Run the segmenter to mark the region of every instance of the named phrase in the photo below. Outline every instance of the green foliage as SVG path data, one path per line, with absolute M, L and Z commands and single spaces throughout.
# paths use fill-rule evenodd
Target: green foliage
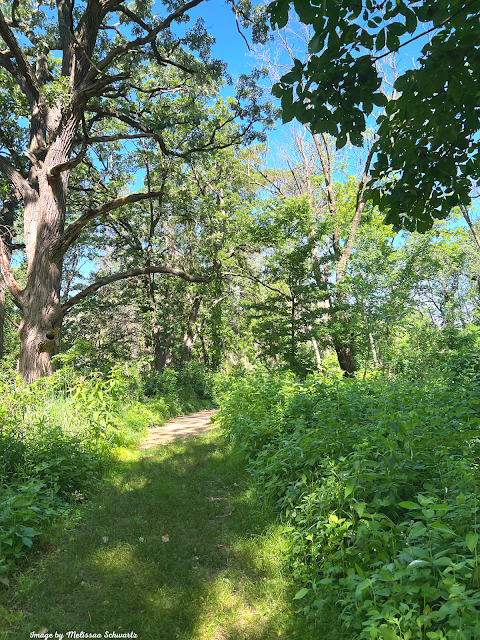
M 192 408 L 199 409 L 209 405 L 210 379 L 198 366 L 188 366 L 181 372 L 166 372 L 154 399 L 145 399 L 139 379 L 125 375 L 123 369 L 113 367 L 108 375 L 97 373 L 82 377 L 64 364 L 64 368 L 49 378 L 41 380 L 27 387 L 18 381 L 11 373 L 0 381 L 0 574 L 9 573 L 19 565 L 28 550 L 73 505 L 86 499 L 109 468 L 119 448 L 137 445 L 149 427 L 162 424 L 171 417 Z
M 250 470 L 266 500 L 276 505 L 291 536 L 292 547 L 286 561 L 299 586 L 296 596 L 302 611 L 311 620 L 337 615 L 342 626 L 327 633 L 324 638 L 372 639 L 477 638 L 479 633 L 480 573 L 477 551 L 479 536 L 478 509 L 480 398 L 477 380 L 457 375 L 462 361 L 452 362 L 442 377 L 426 386 L 404 381 L 387 381 L 377 376 L 366 383 L 351 380 L 327 382 L 316 376 L 301 384 L 293 378 L 259 375 L 233 380 L 221 400 L 221 422 L 248 458 Z
M 153 371 L 148 372 L 143 375 L 143 393 L 149 398 L 164 401 L 169 417 L 184 412 L 199 410 L 212 401 L 213 395 L 213 375 L 198 363 L 189 362 L 179 369 L 167 368 L 161 373 Z
M 479 127 L 477 79 L 480 60 L 478 49 L 470 45 L 479 37 L 478 5 L 467 1 L 439 0 L 435 2 L 389 1 L 379 4 L 367 0 L 336 3 L 318 3 L 307 0 L 276 0 L 267 7 L 274 26 L 285 27 L 291 4 L 302 22 L 312 26 L 308 57 L 305 61 L 295 60 L 293 68 L 273 87 L 274 96 L 281 98 L 283 121 L 288 122 L 295 118 L 302 123 L 308 123 L 314 133 L 328 133 L 336 138 L 338 148 L 345 146 L 348 138 L 353 145 L 362 146 L 369 116 L 377 116 L 379 140 L 372 178 L 374 203 L 387 213 L 386 221 L 400 227 L 423 232 L 431 228 L 434 220 L 446 218 L 454 206 L 471 204 L 471 184 L 479 179 L 478 136 Z M 398 62 L 388 81 L 396 91 L 389 99 L 383 92 L 381 61 L 388 55 L 392 56 L 420 34 L 419 24 L 428 32 L 435 29 L 434 35 L 426 40 L 414 68 L 407 69 L 397 77 Z

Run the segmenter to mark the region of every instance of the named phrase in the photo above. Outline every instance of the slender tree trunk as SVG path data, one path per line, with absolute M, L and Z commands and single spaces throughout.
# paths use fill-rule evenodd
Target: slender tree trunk
M 317 341 L 316 341 L 315 337 L 312 337 L 311 340 L 315 355 L 317 367 L 318 371 L 320 372 L 323 370 L 321 356 Z
M 476 243 L 478 248 L 480 249 L 480 239 L 477 233 L 473 223 L 470 217 L 468 209 L 465 205 L 460 205 L 460 208 L 463 216 L 468 225 L 474 239 Z

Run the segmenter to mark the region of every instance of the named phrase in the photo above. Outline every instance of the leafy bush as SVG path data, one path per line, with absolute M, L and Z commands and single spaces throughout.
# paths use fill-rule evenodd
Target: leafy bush
M 65 510 L 65 503 L 58 497 L 55 489 L 47 487 L 44 483 L 32 478 L 19 483 L 13 483 L 9 485 L 0 485 L 0 578 L 14 568 L 23 558 L 26 552 L 32 546 L 34 537 L 39 537 L 48 524 L 61 513 Z
M 198 363 L 188 362 L 180 369 L 167 368 L 161 372 L 148 371 L 144 374 L 143 383 L 143 392 L 146 397 L 153 398 L 161 397 L 169 404 L 170 415 L 176 415 L 183 410 L 192 411 L 198 410 L 213 401 L 213 387 L 214 375 Z
M 179 373 L 166 371 L 161 378 L 161 393 L 145 400 L 139 381 L 132 376 L 126 376 L 123 369 L 112 367 L 107 374 L 97 372 L 86 376 L 80 376 L 64 363 L 63 368 L 50 378 L 40 380 L 28 386 L 23 385 L 11 371 L 9 376 L 3 371 L 0 377 L 0 572 L 5 574 L 15 568 L 32 545 L 71 504 L 84 499 L 104 474 L 118 447 L 133 446 L 141 440 L 149 427 L 163 424 L 167 419 L 192 408 L 203 408 L 207 403 L 208 377 L 191 367 Z
M 332 638 L 402 640 L 433 638 L 471 639 L 480 637 L 480 567 L 477 556 L 479 535 L 478 465 L 480 412 L 480 393 L 477 382 L 448 376 L 426 387 L 401 381 L 370 380 L 367 384 L 353 380 L 327 382 L 317 377 L 300 384 L 292 377 L 257 376 L 233 380 L 221 401 L 220 421 L 247 457 L 250 469 L 266 499 L 275 502 L 291 535 L 292 549 L 286 560 L 300 588 L 295 596 L 305 616 L 322 619 L 331 610 L 342 623 L 342 632 L 337 628 L 324 636 Z

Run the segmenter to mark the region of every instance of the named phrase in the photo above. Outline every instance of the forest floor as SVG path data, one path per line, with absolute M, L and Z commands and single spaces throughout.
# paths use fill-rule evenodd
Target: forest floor
M 31 566 L 2 597 L 3 611 L 9 611 L 1 640 L 24 640 L 42 632 L 49 638 L 77 638 L 92 634 L 110 638 L 104 633 L 128 634 L 141 640 L 270 640 L 280 637 L 290 640 L 308 640 L 320 637 L 313 630 L 307 631 L 294 615 L 293 588 L 283 570 L 283 557 L 288 551 L 288 543 L 274 515 L 262 505 L 245 472 L 245 463 L 229 445 L 219 429 L 211 429 L 210 421 L 213 412 L 202 412 L 188 419 L 183 417 L 165 425 L 155 435 L 151 434 L 138 450 L 126 452 L 93 498 L 81 507 L 78 521 L 67 524 Z M 194 432 L 196 437 L 183 437 Z

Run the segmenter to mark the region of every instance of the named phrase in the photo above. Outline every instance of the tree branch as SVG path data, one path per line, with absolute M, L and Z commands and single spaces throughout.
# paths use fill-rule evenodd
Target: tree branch
M 47 179 L 53 178 L 57 176 L 61 173 L 68 170 L 75 168 L 83 159 L 87 150 L 87 144 L 88 143 L 84 142 L 80 151 L 75 157 L 66 162 L 56 165 L 47 171 Z
M 281 295 L 286 298 L 289 298 L 289 295 L 284 292 L 280 289 L 276 287 L 267 284 L 258 278 L 250 274 L 244 274 L 232 272 L 226 272 L 222 274 L 225 276 L 232 276 L 237 277 L 246 278 L 252 281 L 256 282 L 264 287 Z
M 343 279 L 348 261 L 353 250 L 355 236 L 358 228 L 365 204 L 365 200 L 363 196 L 364 187 L 366 182 L 375 147 L 374 143 L 370 150 L 364 167 L 364 171 L 357 190 L 356 208 L 348 240 L 343 253 L 337 264 L 337 283 Z
M 157 266 L 134 268 L 102 278 L 74 296 L 64 303 L 61 307 L 57 317 L 55 318 L 54 323 L 62 317 L 72 308 L 82 300 L 92 295 L 102 287 L 111 283 L 128 278 L 155 273 L 161 273 L 178 277 L 188 282 L 203 283 L 211 282 L 216 275 L 204 276 L 195 276 L 187 273 L 181 269 L 164 265 Z
M 0 321 L 2 320 L 2 316 L 7 320 L 8 320 L 18 331 L 20 327 L 19 326 L 5 311 L 0 308 Z
M 465 205 L 461 204 L 460 205 L 460 209 L 464 218 L 468 225 L 479 250 L 480 248 L 480 239 L 477 233 L 469 214 L 468 209 Z
M 13 273 L 10 266 L 7 248 L 2 237 L 0 235 L 0 271 L 15 301 L 16 305 L 20 308 L 22 308 L 20 298 L 21 290 L 13 275 Z
M 30 199 L 34 199 L 38 198 L 36 191 L 30 187 L 27 180 L 11 165 L 5 157 L 0 155 L 0 171 L 10 182 L 19 193 L 24 201 L 25 202 Z
M 56 260 L 63 256 L 70 246 L 76 240 L 83 229 L 92 220 L 99 217 L 108 212 L 119 208 L 125 205 L 137 202 L 146 199 L 157 197 L 161 194 L 161 190 L 147 193 L 136 193 L 117 198 L 92 209 L 89 209 L 73 223 L 69 225 L 60 238 L 52 248 L 52 258 Z
M 2 67 L 14 78 L 23 94 L 25 95 L 29 103 L 31 104 L 35 101 L 35 96 L 32 92 L 28 84 L 18 68 L 12 61 L 7 53 L 11 52 L 0 52 L 0 66 Z
M 16 61 L 19 71 L 26 82 L 30 90 L 37 99 L 40 94 L 40 86 L 36 77 L 36 76 L 15 36 L 9 27 L 1 10 L 0 11 L 0 35 L 5 42 Z
M 115 141 L 122 140 L 127 140 L 142 139 L 151 137 L 151 135 L 146 133 L 139 134 L 118 134 L 103 136 L 99 136 L 89 137 L 87 144 L 89 145 L 95 143 L 102 143 Z
M 152 30 L 151 30 L 147 36 L 130 41 L 112 50 L 98 63 L 94 69 L 91 69 L 85 78 L 85 82 L 91 82 L 96 76 L 100 72 L 106 68 L 117 58 L 123 54 L 131 50 L 154 41 L 157 35 L 163 30 L 167 29 L 173 21 L 180 17 L 190 9 L 200 4 L 204 0 L 193 0 L 181 6 Z

